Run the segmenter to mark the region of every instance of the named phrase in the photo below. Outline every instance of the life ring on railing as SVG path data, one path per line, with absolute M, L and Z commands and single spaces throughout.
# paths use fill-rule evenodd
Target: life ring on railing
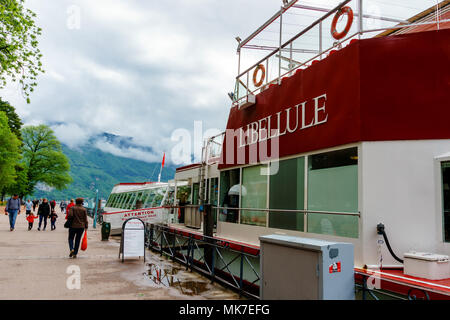
M 256 87 L 257 87 L 261 86 L 264 81 L 266 72 L 264 65 L 260 64 L 255 68 L 253 75 L 253 82 Z M 259 70 L 263 71 L 262 72 L 261 76 L 258 82 L 257 79 L 257 75 Z
M 331 27 L 331 33 L 333 37 L 337 40 L 339 40 L 346 36 L 350 29 L 352 25 L 353 21 L 353 16 L 354 18 L 353 12 L 351 8 L 347 6 L 345 6 L 340 9 L 336 14 L 333 19 Z M 341 32 L 337 32 L 336 28 L 338 20 L 345 13 L 348 17 L 347 23 L 343 31 Z

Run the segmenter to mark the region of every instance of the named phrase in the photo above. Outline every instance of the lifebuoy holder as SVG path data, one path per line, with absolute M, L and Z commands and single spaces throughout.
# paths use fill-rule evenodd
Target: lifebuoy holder
M 253 75 L 253 85 L 254 83 L 255 87 L 258 87 L 262 85 L 264 81 L 266 72 L 265 68 L 263 64 L 259 64 L 255 69 Z M 257 80 L 258 73 L 261 69 L 261 73 L 262 72 L 259 80 Z
M 337 40 L 339 40 L 345 37 L 349 31 L 352 25 L 354 16 L 353 11 L 350 7 L 346 6 L 345 6 L 340 9 L 337 12 L 333 19 L 331 27 L 331 33 L 333 37 Z M 347 23 L 343 31 L 341 32 L 337 32 L 336 28 L 338 21 L 338 19 L 344 14 L 348 15 Z

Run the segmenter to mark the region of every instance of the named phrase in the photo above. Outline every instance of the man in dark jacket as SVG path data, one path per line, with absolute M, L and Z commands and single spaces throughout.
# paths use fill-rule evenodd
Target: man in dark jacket
M 67 218 L 71 223 L 69 230 L 69 234 L 68 238 L 70 253 L 69 258 L 76 258 L 83 233 L 84 231 L 88 229 L 88 225 L 87 210 L 83 206 L 84 198 L 77 198 L 75 202 L 75 206 L 72 206 L 69 210 Z M 75 238 L 75 243 L 73 242 Z
M 38 210 L 39 222 L 38 231 L 42 230 L 41 229 L 41 225 L 43 220 L 44 222 L 44 226 L 43 231 L 47 230 L 46 229 L 47 223 L 47 218 L 49 217 L 50 213 L 50 206 L 47 200 L 47 199 L 44 198 L 42 203 L 39 206 Z
M 17 215 L 20 214 L 20 210 L 21 200 L 19 199 L 17 194 L 14 195 L 8 200 L 6 205 L 5 212 L 6 215 L 9 215 L 10 227 L 10 231 L 14 231 L 16 219 Z

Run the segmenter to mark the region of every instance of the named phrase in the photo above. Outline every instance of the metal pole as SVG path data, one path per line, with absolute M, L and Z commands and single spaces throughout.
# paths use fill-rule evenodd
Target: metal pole
M 323 34 L 323 29 L 322 22 L 320 22 L 319 25 L 319 46 L 320 60 L 322 60 L 323 43 L 323 38 L 322 40 Z
M 361 37 L 363 29 L 363 0 L 358 0 L 358 39 L 361 39 Z
M 96 189 L 95 207 L 94 219 L 93 226 L 94 230 L 96 227 L 97 218 L 98 206 L 98 189 Z
M 238 53 L 238 76 L 240 73 L 241 57 L 241 51 L 239 48 Z M 239 99 L 240 95 L 239 94 L 239 79 L 237 79 L 236 84 L 236 95 L 235 100 Z
M 281 8 L 280 17 L 280 26 L 279 43 L 279 69 L 278 80 L 278 84 L 280 84 L 281 80 L 281 57 L 282 51 L 281 53 L 282 41 L 282 21 L 283 11 L 283 7 Z

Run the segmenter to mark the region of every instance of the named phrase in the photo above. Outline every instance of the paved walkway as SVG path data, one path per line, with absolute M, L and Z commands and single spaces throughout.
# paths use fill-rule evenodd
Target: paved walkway
M 38 218 L 34 224 L 33 230 L 27 231 L 28 223 L 25 219 L 25 210 L 18 216 L 15 230 L 10 232 L 8 216 L 4 215 L 4 207 L 0 207 L 0 277 L 0 299 L 49 299 L 53 300 L 92 299 L 125 299 L 129 300 L 152 299 L 238 299 L 238 295 L 216 284 L 210 284 L 208 280 L 195 273 L 185 271 L 182 267 L 147 251 L 147 264 L 141 260 L 127 260 L 124 264 L 118 259 L 119 239 L 101 240 L 101 226 L 94 230 L 91 223 L 88 232 L 88 249 L 84 252 L 80 250 L 76 259 L 70 259 L 67 238 L 68 231 L 63 227 L 65 215 L 58 212 L 57 230 L 51 232 L 49 222 L 46 231 L 37 231 Z M 76 284 L 71 268 L 80 270 L 80 289 L 69 289 L 66 284 Z M 155 274 L 164 276 L 156 278 Z

